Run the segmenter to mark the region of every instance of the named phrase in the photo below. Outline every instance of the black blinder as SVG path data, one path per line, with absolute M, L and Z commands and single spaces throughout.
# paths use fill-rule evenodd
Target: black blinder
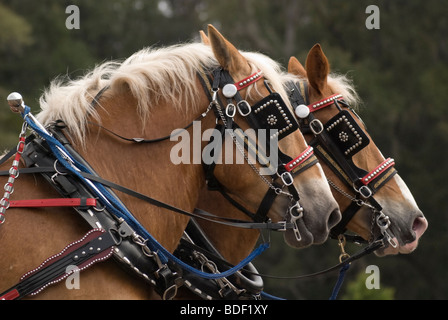
M 370 143 L 369 139 L 362 128 L 358 124 L 348 110 L 342 110 L 325 124 L 325 129 L 333 141 L 348 160 L 351 158 Z
M 278 93 L 271 93 L 271 94 L 252 106 L 252 111 L 251 116 L 248 120 L 256 123 L 250 123 L 254 128 L 263 129 L 270 129 L 277 130 L 276 134 L 271 136 L 271 139 L 277 137 L 279 141 L 299 128 L 297 121 L 281 97 Z

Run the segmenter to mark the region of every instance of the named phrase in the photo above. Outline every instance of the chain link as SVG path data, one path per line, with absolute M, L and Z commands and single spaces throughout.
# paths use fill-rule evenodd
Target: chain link
M 19 175 L 19 170 L 18 168 L 20 163 L 20 159 L 22 154 L 25 147 L 25 143 L 27 128 L 27 122 L 23 122 L 21 131 L 19 135 L 19 141 L 17 145 L 17 151 L 11 167 L 9 170 L 9 177 L 7 182 L 4 186 L 4 193 L 3 197 L 0 201 L 0 225 L 5 222 L 5 214 L 10 205 L 10 201 L 9 200 L 11 195 L 14 191 L 14 185 L 15 179 L 17 179 Z
M 353 202 L 357 203 L 358 206 L 366 206 L 372 210 L 372 217 L 370 229 L 371 235 L 371 242 L 374 238 L 374 231 L 373 229 L 375 225 L 379 227 L 381 234 L 385 237 L 387 241 L 392 247 L 396 248 L 398 245 L 389 229 L 391 222 L 389 216 L 385 215 L 382 211 L 380 211 L 370 204 L 366 202 L 361 199 L 356 198 L 343 190 L 334 183 L 334 182 L 327 178 L 329 185 L 333 187 L 337 191 L 341 194 L 349 199 Z
M 346 192 L 338 186 L 332 181 L 328 178 L 327 179 L 327 180 L 330 186 L 332 187 L 341 194 L 352 201 L 353 202 L 354 202 L 359 206 L 366 206 L 375 211 L 378 212 L 378 210 L 373 206 L 366 202 L 361 199 L 355 197 Z
M 208 259 L 204 254 L 194 250 L 193 254 L 194 256 L 198 261 L 201 265 L 201 270 L 202 272 L 206 272 L 205 267 L 211 272 L 214 274 L 218 274 L 219 270 L 215 262 L 211 260 Z M 243 293 L 247 291 L 244 289 L 239 289 L 235 286 L 226 278 L 224 277 L 225 278 L 221 278 L 215 279 L 215 280 L 220 287 L 219 294 L 223 297 L 224 291 L 225 293 L 226 288 L 230 288 L 232 290 L 238 295 L 242 294 Z

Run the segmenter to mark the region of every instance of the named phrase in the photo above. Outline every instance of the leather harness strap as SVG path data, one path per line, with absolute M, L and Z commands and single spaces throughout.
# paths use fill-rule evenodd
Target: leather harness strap
M 68 245 L 59 253 L 45 260 L 41 265 L 22 276 L 19 283 L 0 294 L 0 300 L 7 300 L 20 299 L 28 295 L 33 295 L 37 294 L 49 285 L 62 281 L 75 272 L 85 269 L 98 262 L 108 259 L 112 254 L 114 247 L 117 243 L 117 241 L 112 234 L 102 229 L 92 229 L 81 239 Z M 71 268 L 67 269 L 68 266 L 72 266 Z
M 97 203 L 97 199 L 93 198 L 58 198 L 54 199 L 37 199 L 15 200 L 11 200 L 9 208 L 18 207 L 96 207 Z
M 356 192 L 354 196 L 348 196 L 352 201 L 351 205 L 342 213 L 342 220 L 331 231 L 330 236 L 336 238 L 346 231 L 346 226 L 362 205 L 366 204 L 365 200 L 369 202 L 369 206 L 377 212 L 381 213 L 382 208 L 373 195 L 398 172 L 394 168 L 394 160 L 389 158 L 380 163 L 373 171 L 368 172 L 356 166 L 352 160 L 352 156 L 369 144 L 369 139 L 362 128 L 358 125 L 348 110 L 342 110 L 340 104 L 353 111 L 340 94 L 334 94 L 310 105 L 307 94 L 308 83 L 304 81 L 298 81 L 300 89 L 297 87 L 297 83 L 291 81 L 285 85 L 289 89 L 291 102 L 296 108 L 296 113 L 303 133 L 312 133 L 314 137 L 310 144 L 321 158 L 329 167 L 348 187 Z M 324 125 L 315 117 L 314 112 L 333 105 L 337 107 L 340 112 Z M 329 180 L 330 185 L 340 192 L 340 189 Z M 348 237 L 353 238 L 358 242 L 360 237 Z

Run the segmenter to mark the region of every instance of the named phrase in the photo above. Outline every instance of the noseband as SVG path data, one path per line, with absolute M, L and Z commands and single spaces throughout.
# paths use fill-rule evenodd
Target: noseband
M 343 99 L 343 95 L 335 94 L 314 103 L 310 104 L 308 96 L 308 83 L 304 80 L 297 83 L 289 82 L 286 86 L 290 94 L 290 101 L 293 106 L 303 134 L 313 134 L 314 138 L 310 143 L 316 153 L 347 186 L 355 192 L 355 197 L 349 194 L 340 188 L 332 181 L 328 179 L 329 184 L 337 191 L 352 201 L 348 208 L 343 212 L 341 221 L 332 230 L 330 235 L 335 238 L 344 233 L 349 222 L 362 206 L 367 206 L 373 211 L 372 224 L 372 229 L 375 222 L 384 238 L 394 249 L 398 245 L 394 239 L 389 227 L 391 223 L 389 217 L 382 212 L 382 207 L 374 197 L 375 193 L 389 181 L 397 172 L 394 167 L 394 160 L 390 158 L 386 159 L 370 172 L 364 170 L 355 165 L 352 159 L 355 154 L 359 152 L 371 142 L 366 133 L 357 123 L 352 114 L 362 121 L 351 107 Z M 340 111 L 324 125 L 313 113 L 333 105 Z M 345 236 L 349 239 L 353 239 L 358 242 L 363 241 L 361 237 Z M 373 241 L 373 230 L 371 230 L 372 236 Z
M 223 138 L 226 133 L 230 134 L 238 150 L 242 153 L 252 169 L 269 188 L 255 214 L 252 213 L 237 202 L 229 195 L 225 188 L 214 176 L 215 162 L 209 165 L 204 165 L 206 176 L 207 185 L 210 190 L 220 191 L 227 200 L 250 217 L 256 222 L 265 222 L 269 220 L 267 215 L 278 194 L 286 196 L 290 199 L 290 205 L 288 211 L 297 241 L 301 241 L 301 237 L 297 225 L 297 220 L 303 217 L 303 209 L 299 202 L 300 198 L 297 190 L 293 183 L 295 176 L 304 171 L 318 162 L 312 147 L 309 147 L 298 156 L 293 159 L 277 148 L 277 163 L 269 163 L 265 154 L 256 141 L 245 135 L 235 121 L 236 111 L 247 121 L 251 129 L 269 131 L 269 139 L 266 138 L 266 150 L 272 150 L 270 147 L 299 128 L 297 121 L 279 94 L 272 91 L 265 80 L 265 85 L 270 94 L 252 106 L 242 98 L 239 91 L 262 79 L 262 72 L 258 71 L 245 79 L 235 82 L 227 71 L 222 69 L 213 70 L 213 79 L 202 73 L 200 79 L 211 101 L 210 105 L 214 112 L 217 120 L 216 129 L 220 131 Z M 245 153 L 245 149 L 249 153 L 254 150 L 261 166 L 268 168 L 274 167 L 275 171 L 268 175 L 263 175 Z M 221 90 L 228 104 L 224 104 L 217 93 Z

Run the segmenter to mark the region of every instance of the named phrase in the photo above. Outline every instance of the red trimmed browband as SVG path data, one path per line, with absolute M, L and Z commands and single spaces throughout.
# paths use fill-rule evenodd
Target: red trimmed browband
M 311 146 L 307 146 L 309 147 L 296 158 L 289 162 L 284 166 L 287 171 L 289 172 L 291 171 L 300 165 L 306 160 L 313 155 L 313 149 Z
M 96 206 L 96 199 L 92 198 L 83 198 L 85 199 L 77 198 L 59 198 L 57 199 L 42 199 L 20 200 L 10 201 L 9 207 L 68 207 L 89 206 Z
M 319 110 L 328 106 L 334 103 L 335 100 L 342 100 L 343 98 L 344 97 L 340 94 L 334 94 L 327 98 L 321 100 L 312 104 L 308 105 L 309 110 L 312 112 Z
M 389 158 L 385 160 L 373 170 L 363 177 L 361 180 L 364 185 L 368 185 L 368 184 L 379 176 L 389 168 L 395 165 L 394 159 L 390 158 Z
M 236 86 L 236 87 L 238 91 L 254 83 L 260 79 L 261 79 L 262 75 L 262 71 L 260 70 L 255 73 L 233 84 Z

